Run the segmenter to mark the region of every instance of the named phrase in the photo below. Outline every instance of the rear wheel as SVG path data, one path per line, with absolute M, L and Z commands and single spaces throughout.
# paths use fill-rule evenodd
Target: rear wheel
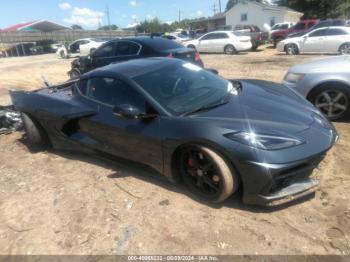
M 233 45 L 227 45 L 226 47 L 225 45 L 224 52 L 225 54 L 229 55 L 236 54 L 237 52 L 237 51 Z
M 81 74 L 80 73 L 78 70 L 72 70 L 70 73 L 70 78 L 74 80 L 75 79 L 79 79 Z
M 180 154 L 179 161 L 180 172 L 184 181 L 189 189 L 198 196 L 206 200 L 214 203 L 218 203 L 223 201 L 233 194 L 238 189 L 238 177 L 234 171 L 223 157 L 213 150 L 202 146 L 192 145 L 194 146 L 189 146 L 183 149 Z
M 96 48 L 92 48 L 90 51 L 90 55 L 91 54 L 96 51 Z
M 62 58 L 66 58 L 65 52 L 62 50 L 60 52 L 60 57 Z
M 340 54 L 345 55 L 349 55 L 350 53 L 350 43 L 346 43 L 342 45 L 339 49 Z
M 49 139 L 45 132 L 38 122 L 37 121 L 33 119 L 25 113 L 22 112 L 22 118 L 26 134 L 27 141 L 31 144 L 34 145 L 44 147 L 48 147 L 50 144 Z
M 299 53 L 299 49 L 297 45 L 293 43 L 289 44 L 287 44 L 285 48 L 286 54 L 289 55 L 298 55 Z
M 315 91 L 310 94 L 309 100 L 326 116 L 331 120 L 340 120 L 344 118 L 349 115 L 350 107 L 350 93 L 348 89 L 340 84 L 339 85 L 335 84 L 331 84 L 325 85 L 319 88 Z
M 193 45 L 188 45 L 188 49 L 189 48 L 196 50 L 195 46 Z

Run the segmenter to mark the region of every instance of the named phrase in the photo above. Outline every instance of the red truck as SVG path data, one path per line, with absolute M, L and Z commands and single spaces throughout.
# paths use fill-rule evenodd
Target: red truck
M 282 40 L 286 38 L 289 34 L 292 34 L 301 32 L 305 32 L 312 27 L 319 23 L 321 21 L 318 19 L 310 19 L 308 20 L 304 20 L 300 21 L 292 27 L 287 29 L 281 30 L 276 31 L 271 34 L 271 40 L 272 40 L 275 47 L 276 47 L 277 43 Z

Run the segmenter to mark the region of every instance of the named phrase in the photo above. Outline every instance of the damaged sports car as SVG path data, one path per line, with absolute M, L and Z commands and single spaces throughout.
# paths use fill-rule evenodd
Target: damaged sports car
M 337 133 L 332 125 L 321 113 L 302 97 L 289 88 L 270 82 L 255 80 L 230 81 L 188 62 L 172 58 L 147 58 L 111 65 L 97 69 L 83 75 L 80 79 L 56 86 L 52 86 L 31 92 L 19 91 L 11 91 L 12 102 L 21 113 L 29 142 L 51 146 L 59 149 L 80 150 L 111 155 L 143 163 L 151 167 L 174 182 L 184 182 L 193 193 L 208 201 L 217 203 L 225 200 L 237 191 L 242 192 L 244 203 L 262 205 L 277 205 L 313 193 L 319 184 L 311 175 L 312 171 L 319 163 L 338 138 Z

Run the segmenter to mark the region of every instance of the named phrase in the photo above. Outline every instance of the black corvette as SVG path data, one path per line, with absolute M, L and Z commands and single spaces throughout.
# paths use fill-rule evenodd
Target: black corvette
M 187 48 L 180 44 L 170 40 L 159 37 L 150 36 L 144 36 L 142 37 L 137 37 L 111 40 L 107 42 L 94 51 L 90 56 L 85 57 L 81 57 L 72 61 L 71 69 L 68 73 L 71 79 L 75 79 L 80 77 L 80 75 L 99 67 L 105 66 L 114 63 L 124 62 L 129 60 L 153 57 L 167 57 L 178 58 L 198 65 L 199 66 L 203 67 L 204 65 L 200 57 L 199 53 L 192 49 Z
M 274 83 L 255 80 L 229 81 L 195 65 L 178 59 L 162 58 L 148 58 L 111 65 L 91 71 L 75 81 L 31 92 L 11 91 L 12 102 L 22 113 L 29 142 L 49 145 L 55 148 L 86 150 L 96 153 L 101 152 L 125 158 L 147 164 L 174 182 L 183 181 L 193 192 L 211 202 L 222 202 L 240 188 L 243 193 L 243 201 L 250 204 L 269 205 L 279 204 L 315 192 L 318 182 L 309 176 L 335 142 L 338 136 L 332 125 L 310 104 L 292 90 Z

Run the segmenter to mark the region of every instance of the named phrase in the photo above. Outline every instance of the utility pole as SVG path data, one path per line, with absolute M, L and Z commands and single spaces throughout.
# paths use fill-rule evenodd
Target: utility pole
M 222 11 L 221 0 L 217 0 L 219 1 L 219 11 L 221 14 Z
M 110 17 L 109 11 L 109 7 L 107 3 L 106 8 L 106 13 L 108 24 L 108 29 L 111 30 Z
M 179 24 L 181 21 L 181 10 L 179 9 L 178 20 Z
M 217 11 L 216 4 L 214 4 L 213 6 L 213 10 L 212 8 L 214 15 L 218 12 Z

